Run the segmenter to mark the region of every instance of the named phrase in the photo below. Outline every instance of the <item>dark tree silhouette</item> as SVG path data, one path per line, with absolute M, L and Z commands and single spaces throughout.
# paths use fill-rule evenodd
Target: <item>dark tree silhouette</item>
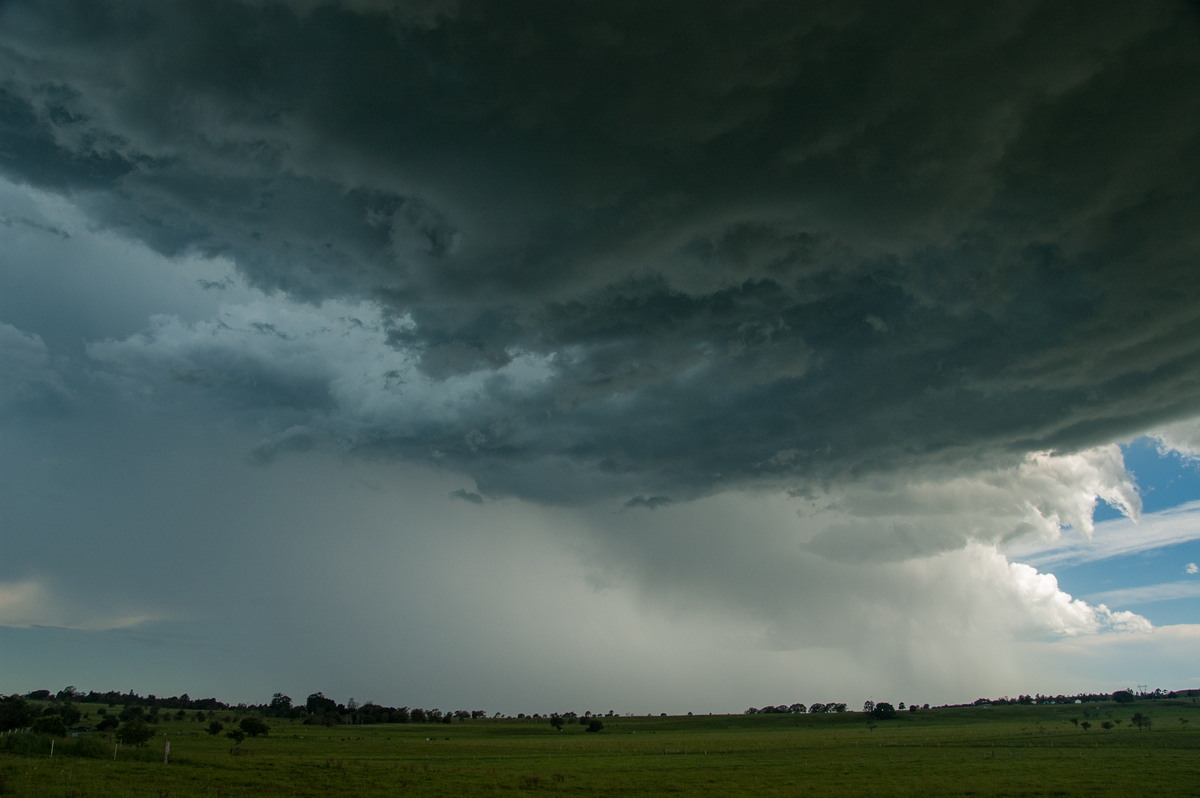
M 877 702 L 871 712 L 872 717 L 882 720 L 894 719 L 896 712 L 895 708 L 890 703 L 884 702 Z
M 258 718 L 254 717 L 246 717 L 241 720 L 238 727 L 250 737 L 265 736 L 269 734 L 270 728 L 265 722 Z
M 48 734 L 57 737 L 65 737 L 67 733 L 67 728 L 61 717 L 57 715 L 45 715 L 36 719 L 31 726 L 31 731 L 35 733 Z
M 9 731 L 28 727 L 32 722 L 36 714 L 34 706 L 20 696 L 15 694 L 0 699 L 0 731 Z
M 277 717 L 286 717 L 292 712 L 293 706 L 291 697 L 280 693 L 274 693 L 267 710 L 270 715 Z
M 119 739 L 126 744 L 141 747 L 155 735 L 155 730 L 140 717 L 134 717 L 123 724 L 117 732 Z

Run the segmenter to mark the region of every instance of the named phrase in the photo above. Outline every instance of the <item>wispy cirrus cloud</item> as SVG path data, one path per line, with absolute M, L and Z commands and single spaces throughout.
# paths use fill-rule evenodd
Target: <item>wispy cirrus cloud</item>
M 1181 581 L 1118 589 L 1091 594 L 1086 599 L 1091 602 L 1097 602 L 1121 606 L 1135 606 L 1157 602 L 1200 597 L 1200 583 L 1194 581 Z
M 1129 519 L 1118 519 L 1097 523 L 1091 537 L 1082 539 L 1065 536 L 1049 547 L 1015 545 L 1010 552 L 1012 556 L 1042 567 L 1052 567 L 1100 561 L 1200 540 L 1200 501 L 1194 501 L 1154 513 L 1145 514 L 1136 522 Z

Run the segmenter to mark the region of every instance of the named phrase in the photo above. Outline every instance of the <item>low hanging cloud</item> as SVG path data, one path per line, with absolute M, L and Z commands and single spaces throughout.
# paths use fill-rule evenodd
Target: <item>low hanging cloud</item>
M 49 351 L 40 336 L 20 330 L 12 325 L 0 322 L 0 370 L 6 376 L 0 388 L 0 412 L 13 413 L 29 412 L 40 414 L 64 409 L 70 402 L 70 393 L 62 377 L 52 365 Z
M 626 509 L 643 508 L 652 510 L 669 505 L 673 502 L 669 497 L 659 496 L 648 496 L 639 495 L 632 498 L 624 504 Z
M 451 498 L 474 504 L 484 504 L 485 500 L 480 494 L 463 489 L 456 489 L 449 494 Z

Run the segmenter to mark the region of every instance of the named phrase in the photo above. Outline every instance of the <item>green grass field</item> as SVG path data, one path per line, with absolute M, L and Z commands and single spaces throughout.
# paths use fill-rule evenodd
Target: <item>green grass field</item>
M 84 798 L 219 796 L 435 796 L 543 794 L 594 796 L 663 795 L 978 795 L 982 796 L 1109 795 L 1195 795 L 1200 793 L 1200 706 L 1189 699 L 1117 704 L 974 707 L 905 713 L 870 729 L 863 714 L 603 718 L 605 730 L 594 734 L 571 722 L 559 733 L 545 720 L 477 719 L 450 724 L 316 727 L 272 719 L 270 735 L 240 743 L 205 733 L 206 723 L 191 719 L 160 723 L 157 736 L 143 749 L 119 748 L 102 734 L 87 743 L 100 758 L 62 755 L 82 738 L 56 741 L 56 754 L 50 757 L 49 738 L 39 738 L 33 751 L 15 752 L 0 742 L 0 794 Z M 1134 729 L 1129 720 L 1136 711 L 1153 718 L 1153 729 Z M 162 764 L 163 742 L 170 740 L 170 763 Z M 1090 722 L 1087 732 L 1071 721 Z

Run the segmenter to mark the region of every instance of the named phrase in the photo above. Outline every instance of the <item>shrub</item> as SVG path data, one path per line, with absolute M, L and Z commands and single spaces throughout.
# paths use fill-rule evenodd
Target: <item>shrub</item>
M 34 707 L 21 697 L 15 694 L 7 697 L 0 697 L 0 731 L 6 731 L 24 728 L 30 724 L 36 715 Z
M 247 735 L 251 737 L 255 737 L 261 735 L 266 737 L 269 733 L 271 727 L 259 718 L 251 717 L 246 717 L 241 720 L 239 724 L 240 729 Z
M 155 736 L 155 730 L 139 717 L 135 717 L 122 725 L 117 732 L 118 737 L 124 744 L 141 747 Z
M 42 734 L 58 737 L 65 737 L 67 733 L 67 728 L 61 717 L 57 715 L 46 715 L 35 719 L 30 729 L 33 733 Z

